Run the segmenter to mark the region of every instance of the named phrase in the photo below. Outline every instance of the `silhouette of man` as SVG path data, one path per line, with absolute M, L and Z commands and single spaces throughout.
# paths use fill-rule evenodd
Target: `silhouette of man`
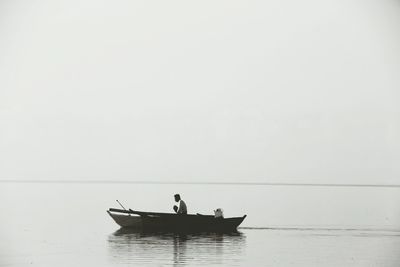
M 179 194 L 175 194 L 174 196 L 175 200 L 175 202 L 178 202 L 179 207 L 175 205 L 174 206 L 173 208 L 176 213 L 179 214 L 187 214 L 187 207 L 185 203 L 181 198 Z

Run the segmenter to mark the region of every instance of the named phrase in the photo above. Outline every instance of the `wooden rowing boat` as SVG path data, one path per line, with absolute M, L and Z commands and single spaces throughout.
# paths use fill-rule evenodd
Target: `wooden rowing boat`
M 116 223 L 122 227 L 126 227 L 153 231 L 155 230 L 177 232 L 229 232 L 236 231 L 238 226 L 239 226 L 247 216 L 227 218 L 216 218 L 212 215 L 190 214 L 185 215 L 181 214 L 169 213 L 145 212 L 139 211 L 110 208 L 107 212 L 113 219 Z

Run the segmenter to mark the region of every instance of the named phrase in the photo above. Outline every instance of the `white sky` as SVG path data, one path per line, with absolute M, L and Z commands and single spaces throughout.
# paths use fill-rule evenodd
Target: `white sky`
M 306 182 L 333 183 L 400 183 L 400 1 L 311 1 L 12 1 L 0 1 L 0 179 L 64 179 L 113 180 Z

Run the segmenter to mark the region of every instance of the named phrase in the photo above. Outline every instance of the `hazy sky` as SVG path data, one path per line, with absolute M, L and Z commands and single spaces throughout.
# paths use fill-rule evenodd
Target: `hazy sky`
M 400 1 L 358 1 L 175 1 L 4 1 L 0 3 L 0 179 L 47 179 L 224 181 L 351 183 L 400 183 Z

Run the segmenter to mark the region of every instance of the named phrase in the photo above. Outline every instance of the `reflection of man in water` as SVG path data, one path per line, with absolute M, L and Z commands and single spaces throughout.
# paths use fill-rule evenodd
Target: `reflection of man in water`
M 176 213 L 179 214 L 187 214 L 187 207 L 184 201 L 181 199 L 179 194 L 175 194 L 174 197 L 176 202 L 178 202 L 179 207 L 175 205 L 174 206 L 173 208 Z
M 186 246 L 187 236 L 183 234 L 175 234 L 173 237 L 173 244 L 174 252 L 173 256 L 174 266 L 179 266 L 187 264 L 188 262 L 185 253 L 186 255 Z

